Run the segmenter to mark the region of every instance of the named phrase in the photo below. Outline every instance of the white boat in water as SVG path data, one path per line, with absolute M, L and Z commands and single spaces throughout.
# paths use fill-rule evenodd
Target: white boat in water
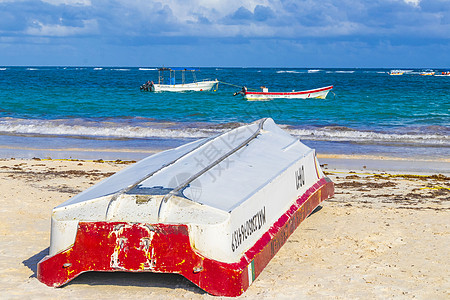
M 419 75 L 426 76 L 431 76 L 435 75 L 435 72 L 432 70 L 425 70 L 427 71 L 420 72 Z
M 269 92 L 265 86 L 262 86 L 260 92 L 256 91 L 249 91 L 245 86 L 241 91 L 234 94 L 234 95 L 241 94 L 245 99 L 250 100 L 261 100 L 284 99 L 305 99 L 312 98 L 325 99 L 330 91 L 332 90 L 333 86 L 329 86 L 310 90 L 299 91 L 285 92 Z
M 199 69 L 185 68 L 158 68 L 158 83 L 154 83 L 153 81 L 148 81 L 140 87 L 141 91 L 162 92 L 174 92 L 197 91 L 209 91 L 215 87 L 215 90 L 217 90 L 219 81 L 217 79 L 213 80 L 209 80 L 197 81 L 195 73 Z M 191 73 L 193 80 L 192 82 L 186 82 L 186 73 L 190 73 Z M 177 83 L 177 73 L 180 73 L 181 78 L 181 82 Z
M 444 77 L 450 77 L 450 71 L 445 71 L 441 72 L 441 74 L 436 74 L 433 76 Z
M 405 72 L 402 70 L 391 70 L 388 74 L 392 76 L 400 76 L 404 74 Z
M 233 129 L 222 134 L 190 143 L 177 148 L 155 154 L 111 176 L 53 209 L 51 223 L 50 253 L 38 263 L 37 277 L 42 283 L 56 287 L 63 285 L 84 271 L 118 271 L 172 273 L 180 274 L 210 294 L 224 296 L 238 296 L 248 288 L 301 222 L 324 200 L 332 196 L 334 192 L 334 185 L 321 170 L 314 151 L 281 129 L 270 119 L 263 119 L 254 123 Z

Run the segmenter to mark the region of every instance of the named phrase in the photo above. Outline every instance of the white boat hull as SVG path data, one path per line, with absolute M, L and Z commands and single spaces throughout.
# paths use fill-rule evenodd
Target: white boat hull
M 154 88 L 153 91 L 156 92 L 175 92 L 196 91 L 207 91 L 211 90 L 214 86 L 218 84 L 218 80 L 213 80 L 211 81 L 202 81 L 193 83 L 177 84 L 172 85 L 160 84 L 154 84 Z
M 333 87 L 333 86 L 326 87 L 310 90 L 294 92 L 251 92 L 247 91 L 243 95 L 245 99 L 254 101 L 261 100 L 284 99 L 303 99 L 314 98 L 325 99 Z
M 282 130 L 269 118 L 231 130 L 221 135 L 201 140 L 151 156 L 119 172 L 55 208 L 52 214 L 50 253 L 38 264 L 38 279 L 50 286 L 61 286 L 84 271 L 116 271 L 180 273 L 210 294 L 226 296 L 237 296 L 247 289 L 302 221 L 324 200 L 333 195 L 333 184 L 321 171 L 314 151 Z

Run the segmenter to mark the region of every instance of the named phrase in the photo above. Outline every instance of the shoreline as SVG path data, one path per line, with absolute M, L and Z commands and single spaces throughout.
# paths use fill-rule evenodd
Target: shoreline
M 335 196 L 323 202 L 320 207 L 301 224 L 252 285 L 239 299 L 267 299 L 279 298 L 292 299 L 331 298 L 335 299 L 392 298 L 447 299 L 450 288 L 448 252 L 450 241 L 450 176 L 429 176 L 422 173 L 415 175 L 398 175 L 367 170 L 359 172 L 355 169 L 324 169 L 327 175 L 335 184 Z M 153 297 L 164 299 L 180 298 L 217 299 L 201 290 L 182 277 L 175 274 L 86 272 L 61 288 L 50 288 L 39 282 L 36 277 L 36 264 L 47 254 L 50 241 L 50 222 L 52 208 L 62 203 L 101 180 L 124 168 L 134 161 L 117 161 L 66 159 L 35 159 L 0 159 L 0 206 L 0 242 L 2 246 L 0 261 L 0 288 L 4 298 L 28 298 L 39 299 L 76 297 L 80 299 L 93 299 L 115 297 L 126 299 Z
M 445 159 L 427 159 L 420 160 L 416 159 L 390 157 L 380 156 L 381 157 L 358 155 L 317 155 L 318 158 L 324 170 L 337 170 L 341 169 L 346 170 L 369 171 L 376 172 L 407 173 L 412 174 L 416 173 L 421 174 L 442 174 L 448 176 L 450 175 L 450 162 Z
M 383 155 L 344 154 L 317 153 L 317 157 L 324 170 L 351 169 L 362 171 L 370 170 L 380 172 L 398 172 L 436 174 L 450 175 L 450 158 L 440 158 L 438 157 L 428 158 L 403 157 Z M 47 149 L 28 147 L 5 147 L 0 146 L 0 159 L 31 159 L 35 158 L 44 159 L 59 159 L 97 160 L 116 161 L 114 160 L 133 161 L 137 161 L 166 149 L 151 148 L 147 149 L 120 148 L 114 149 L 84 148 Z

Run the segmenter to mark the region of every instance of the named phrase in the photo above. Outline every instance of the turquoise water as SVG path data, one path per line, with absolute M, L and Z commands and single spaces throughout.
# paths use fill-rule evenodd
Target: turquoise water
M 297 136 L 306 144 L 315 148 L 322 153 L 353 154 L 371 154 L 407 157 L 450 158 L 450 77 L 418 76 L 420 70 L 411 70 L 402 76 L 389 76 L 386 69 L 324 69 L 316 70 L 296 68 L 289 69 L 271 68 L 202 68 L 197 74 L 198 79 L 217 79 L 221 81 L 216 92 L 155 93 L 141 92 L 139 86 L 148 80 L 157 81 L 158 71 L 154 68 L 125 68 L 21 67 L 0 67 L 0 144 L 3 149 L 14 149 L 7 152 L 9 156 L 16 151 L 18 157 L 22 155 L 21 149 L 64 149 L 71 148 L 144 150 L 152 148 L 163 149 L 170 148 L 194 139 L 212 135 L 242 123 L 248 123 L 264 117 L 270 117 L 292 134 Z M 233 97 L 233 93 L 244 85 L 255 90 L 263 85 L 274 91 L 302 90 L 334 85 L 333 91 L 325 100 L 317 99 L 296 100 L 282 99 L 267 101 L 246 101 L 239 96 Z

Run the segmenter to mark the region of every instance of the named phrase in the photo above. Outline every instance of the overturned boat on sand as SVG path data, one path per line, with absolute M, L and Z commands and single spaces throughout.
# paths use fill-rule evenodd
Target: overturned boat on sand
M 200 140 L 150 156 L 102 181 L 53 209 L 51 227 L 50 253 L 39 262 L 37 276 L 40 281 L 50 286 L 60 287 L 85 271 L 117 271 L 171 273 L 180 274 L 210 294 L 224 296 L 237 296 L 243 293 L 259 275 L 297 227 L 321 202 L 334 194 L 334 186 L 321 170 L 314 151 L 281 129 L 270 119 L 262 119 L 254 123 L 233 129 L 216 136 Z

